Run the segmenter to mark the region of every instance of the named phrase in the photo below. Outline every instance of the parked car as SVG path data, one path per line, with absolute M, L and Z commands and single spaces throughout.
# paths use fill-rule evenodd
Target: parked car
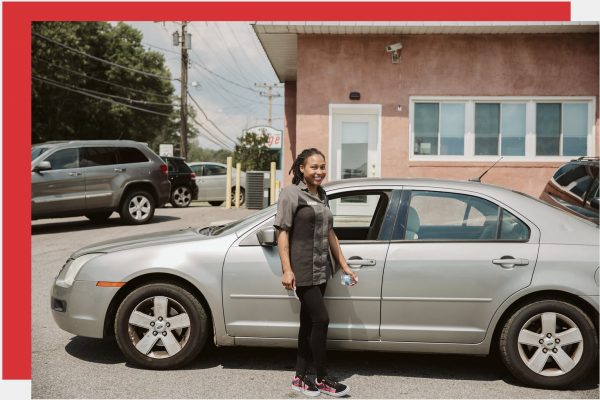
M 170 202 L 172 206 L 178 208 L 190 206 L 192 200 L 196 198 L 198 194 L 198 188 L 196 184 L 196 175 L 192 170 L 185 162 L 184 158 L 169 156 L 160 156 L 168 164 L 168 174 L 171 185 L 171 189 Z
M 582 157 L 565 164 L 558 169 L 549 181 L 541 194 L 540 198 L 549 204 L 599 224 L 599 181 L 598 177 L 599 167 L 599 158 L 592 158 Z
M 335 349 L 484 355 L 497 352 L 510 372 L 526 384 L 548 388 L 569 387 L 590 372 L 598 356 L 598 271 L 599 231 L 594 223 L 573 217 L 523 193 L 481 183 L 409 179 L 351 179 L 325 185 L 334 219 L 333 225 L 350 266 L 358 271 L 360 283 L 352 288 L 340 284 L 339 269 L 327 287 L 325 297 L 330 317 L 328 347 Z M 276 204 L 230 224 L 132 237 L 88 246 L 71 254 L 53 284 L 51 301 L 53 318 L 62 329 L 77 335 L 100 338 L 114 334 L 119 347 L 130 362 L 151 369 L 180 368 L 199 355 L 208 339 L 220 346 L 295 347 L 299 322 L 299 301 L 281 286 L 281 268 L 273 225 Z
M 32 219 L 66 217 L 84 215 L 92 221 L 105 221 L 115 211 L 119 212 L 122 219 L 129 224 L 143 224 L 151 220 L 155 211 L 155 207 L 164 204 L 169 199 L 170 185 L 167 175 L 167 167 L 160 158 L 145 144 L 132 141 L 118 140 L 104 140 L 100 141 L 73 141 L 44 143 L 32 146 L 32 199 L 31 203 Z
M 219 206 L 225 201 L 226 191 L 226 181 L 227 167 L 225 164 L 209 162 L 189 162 L 188 164 L 192 170 L 196 173 L 196 183 L 198 187 L 198 193 L 197 200 L 209 202 L 212 206 Z M 240 205 L 245 204 L 246 180 L 246 176 L 245 172 L 241 172 L 240 183 Z M 235 185 L 236 169 L 232 168 L 232 204 L 235 204 Z

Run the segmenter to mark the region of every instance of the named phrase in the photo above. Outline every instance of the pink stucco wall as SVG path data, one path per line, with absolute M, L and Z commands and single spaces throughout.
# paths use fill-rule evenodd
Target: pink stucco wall
M 302 35 L 298 37 L 297 70 L 297 81 L 291 91 L 286 88 L 286 119 L 289 126 L 295 119 L 295 127 L 286 127 L 285 171 L 289 170 L 295 152 L 307 147 L 317 147 L 328 154 L 329 104 L 382 104 L 382 144 L 381 172 L 383 177 L 427 177 L 465 179 L 479 175 L 490 162 L 429 162 L 408 160 L 409 131 L 408 116 L 410 96 L 595 96 L 597 107 L 599 90 L 598 34 L 562 34 L 558 35 L 409 35 L 387 36 L 336 36 Z M 500 163 L 483 181 L 510 187 L 537 196 L 560 162 L 513 163 Z M 401 62 L 393 65 L 384 46 L 396 42 L 402 42 Z M 595 154 L 600 154 L 598 135 L 598 112 L 596 109 Z M 361 101 L 350 101 L 348 97 L 350 91 L 361 92 Z

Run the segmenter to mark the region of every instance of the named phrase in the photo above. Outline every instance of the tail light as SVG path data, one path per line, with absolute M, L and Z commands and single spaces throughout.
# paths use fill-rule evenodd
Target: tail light
M 192 171 L 190 178 L 192 180 L 194 180 L 196 178 L 196 174 L 193 172 Z
M 164 175 L 168 175 L 168 166 L 165 164 L 161 164 L 160 167 L 161 171 Z

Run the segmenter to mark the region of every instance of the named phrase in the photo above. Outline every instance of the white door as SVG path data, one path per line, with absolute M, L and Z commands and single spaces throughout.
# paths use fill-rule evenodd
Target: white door
M 380 147 L 378 141 L 378 126 L 379 114 L 358 114 L 338 113 L 334 110 L 332 116 L 332 131 L 331 141 L 332 145 L 331 156 L 330 180 L 337 180 L 355 178 L 380 177 Z M 331 210 L 335 213 L 349 215 L 364 215 L 364 208 L 373 209 L 377 204 L 370 204 L 368 196 L 356 196 L 345 200 L 336 206 L 341 208 L 337 210 Z

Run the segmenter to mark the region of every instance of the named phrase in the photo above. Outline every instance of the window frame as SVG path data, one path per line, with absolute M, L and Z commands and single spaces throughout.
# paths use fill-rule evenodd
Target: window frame
M 409 96 L 409 135 L 408 158 L 410 162 L 453 161 L 496 161 L 502 156 L 502 161 L 521 162 L 566 162 L 580 156 L 542 156 L 536 155 L 536 103 L 561 103 L 561 117 L 565 103 L 587 103 L 588 107 L 587 133 L 587 154 L 581 156 L 590 157 L 596 157 L 595 141 L 596 131 L 595 123 L 596 113 L 596 97 L 590 96 Z M 414 119 L 415 103 L 456 103 L 465 102 L 465 122 L 464 155 L 420 155 L 414 153 L 415 134 L 414 129 Z M 525 156 L 489 155 L 475 155 L 475 103 L 499 103 L 502 111 L 502 105 L 508 103 L 525 104 Z M 563 143 L 563 128 L 561 123 L 560 150 L 562 153 Z M 499 154 L 501 151 L 501 146 L 499 146 Z

